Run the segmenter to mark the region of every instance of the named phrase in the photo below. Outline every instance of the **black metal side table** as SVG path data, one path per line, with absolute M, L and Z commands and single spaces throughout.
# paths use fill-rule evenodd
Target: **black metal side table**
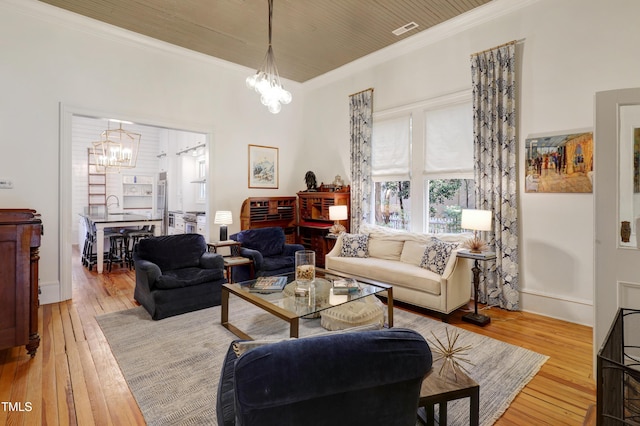
M 462 250 L 457 253 L 457 257 L 462 258 L 474 259 L 474 266 L 472 267 L 474 290 L 474 312 L 463 315 L 463 321 L 482 326 L 486 325 L 492 321 L 490 317 L 478 313 L 478 298 L 479 290 L 480 272 L 479 261 L 488 261 L 496 258 L 496 252 L 483 252 L 475 253 L 468 250 Z

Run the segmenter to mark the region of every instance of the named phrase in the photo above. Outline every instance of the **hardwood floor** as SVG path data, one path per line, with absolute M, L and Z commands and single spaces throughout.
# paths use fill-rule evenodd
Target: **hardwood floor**
M 29 358 L 23 346 L 0 351 L 0 424 L 15 425 L 127 425 L 146 424 L 103 335 L 95 319 L 96 315 L 134 307 L 133 290 L 135 283 L 135 272 L 114 267 L 111 273 L 99 275 L 82 267 L 78 258 L 73 259 L 73 300 L 41 306 L 39 312 L 41 344 L 34 358 Z M 592 328 L 528 313 L 503 311 L 495 308 L 483 312 L 492 317 L 492 322 L 484 328 L 460 321 L 463 311 L 459 311 L 451 318 L 450 323 L 465 329 L 532 350 L 550 357 L 540 371 L 519 394 L 495 425 L 574 425 L 591 424 L 591 420 L 585 420 L 587 412 L 595 402 L 595 382 L 592 373 Z

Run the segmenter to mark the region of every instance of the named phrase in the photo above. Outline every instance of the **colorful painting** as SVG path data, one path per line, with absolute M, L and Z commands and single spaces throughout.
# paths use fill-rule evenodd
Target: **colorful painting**
M 560 193 L 592 193 L 593 189 L 593 132 L 584 132 L 582 133 L 562 134 L 553 136 L 531 137 L 526 139 L 525 192 Z
M 253 145 L 249 145 L 248 160 L 248 188 L 265 188 L 278 189 L 278 148 L 265 146 Z

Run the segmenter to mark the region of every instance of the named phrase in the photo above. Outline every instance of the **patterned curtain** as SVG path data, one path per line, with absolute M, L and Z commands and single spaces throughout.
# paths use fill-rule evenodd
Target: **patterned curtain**
M 495 264 L 488 262 L 480 288 L 479 298 L 481 302 L 511 310 L 520 310 L 519 301 L 518 229 L 517 214 L 517 164 L 515 77 L 515 41 L 471 56 L 471 65 L 473 93 L 475 175 L 477 208 L 493 211 L 493 230 L 489 232 L 489 245 L 495 249 L 497 257 Z
M 350 128 L 351 152 L 351 232 L 358 233 L 361 223 L 368 222 L 371 210 L 371 149 L 373 102 L 373 89 L 368 89 L 350 96 Z

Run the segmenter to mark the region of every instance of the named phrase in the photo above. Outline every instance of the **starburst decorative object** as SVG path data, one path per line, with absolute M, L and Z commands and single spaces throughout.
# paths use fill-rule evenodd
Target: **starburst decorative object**
M 464 363 L 471 365 L 475 365 L 470 360 L 466 358 L 467 352 L 471 349 L 471 345 L 456 347 L 456 345 L 459 335 L 456 330 L 450 334 L 448 329 L 445 329 L 447 340 L 446 345 L 437 338 L 433 332 L 431 333 L 436 342 L 427 339 L 431 346 L 432 352 L 436 353 L 437 357 L 433 360 L 434 364 L 437 360 L 444 359 L 439 371 L 439 375 L 447 380 L 450 368 L 454 375 L 454 378 L 457 382 L 457 374 L 461 371 L 469 374 L 468 370 L 461 364 Z
M 261 67 L 256 72 L 253 76 L 247 77 L 246 82 L 247 87 L 254 90 L 261 95 L 261 103 L 266 106 L 271 113 L 276 114 L 281 111 L 281 104 L 289 104 L 292 99 L 291 93 L 284 89 L 278 71 L 272 46 L 272 30 L 273 0 L 268 0 L 269 13 L 268 18 L 268 49 Z
M 468 249 L 472 252 L 475 253 L 479 253 L 489 249 L 486 243 L 482 240 L 476 236 L 475 237 L 464 241 L 462 244 L 462 247 Z

